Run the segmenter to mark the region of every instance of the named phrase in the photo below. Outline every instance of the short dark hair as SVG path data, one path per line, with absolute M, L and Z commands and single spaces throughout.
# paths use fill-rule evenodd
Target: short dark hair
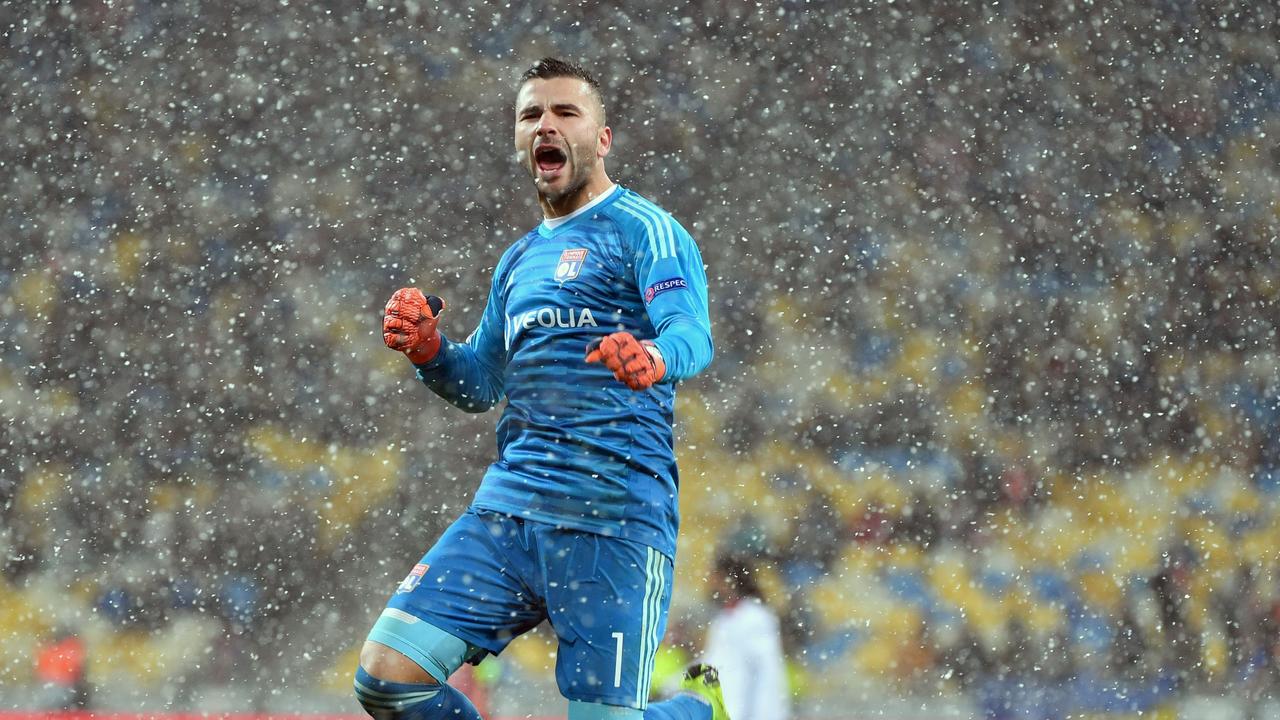
M 589 86 L 599 102 L 604 114 L 604 106 L 603 95 L 600 84 L 595 77 L 578 64 L 553 57 L 543 57 L 527 69 L 522 75 L 519 83 L 521 87 L 527 82 L 534 79 L 549 79 L 563 77 L 569 77 L 578 79 L 584 82 Z

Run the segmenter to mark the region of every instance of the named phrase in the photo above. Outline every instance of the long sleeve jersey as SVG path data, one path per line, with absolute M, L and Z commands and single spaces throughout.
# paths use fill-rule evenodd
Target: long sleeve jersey
M 630 190 L 618 186 L 561 222 L 545 222 L 508 248 L 496 267 L 487 304 L 479 325 L 463 343 L 445 339 L 435 359 L 418 367 L 418 376 L 433 392 L 465 410 L 479 413 L 507 400 L 497 430 L 498 459 L 488 468 L 472 506 L 599 534 L 637 540 L 673 558 L 678 521 L 677 496 L 679 478 L 674 455 L 673 426 L 674 384 L 706 368 L 713 355 L 705 274 L 699 250 L 688 232 L 664 210 Z M 646 391 L 632 391 L 600 363 L 585 363 L 585 349 L 590 341 L 621 330 L 655 342 L 667 366 L 665 378 Z

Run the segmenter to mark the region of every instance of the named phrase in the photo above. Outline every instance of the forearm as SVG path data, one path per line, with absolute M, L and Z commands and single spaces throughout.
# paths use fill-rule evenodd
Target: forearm
M 433 359 L 425 363 L 415 365 L 419 379 L 437 395 L 466 412 L 484 412 L 495 406 L 502 398 L 503 390 L 500 380 L 477 359 L 474 349 L 469 344 L 452 342 L 442 335 L 440 350 Z
M 654 343 L 662 354 L 666 367 L 664 382 L 676 382 L 690 378 L 703 370 L 712 360 L 714 353 L 714 346 L 710 332 L 705 326 L 692 318 L 679 317 L 671 320 L 664 325 Z

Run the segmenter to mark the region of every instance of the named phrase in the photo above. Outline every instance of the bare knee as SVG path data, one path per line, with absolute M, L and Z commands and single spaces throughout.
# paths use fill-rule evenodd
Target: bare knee
M 368 640 L 363 645 L 360 655 L 360 664 L 368 674 L 376 678 L 390 682 L 420 684 L 438 684 L 437 680 L 411 659 L 390 647 Z

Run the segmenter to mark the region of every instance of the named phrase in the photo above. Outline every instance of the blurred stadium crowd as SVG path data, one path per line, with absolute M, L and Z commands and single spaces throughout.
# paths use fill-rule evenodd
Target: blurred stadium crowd
M 381 305 L 396 287 L 414 283 L 448 298 L 447 333 L 463 336 L 479 316 L 489 275 L 503 248 L 539 219 L 509 146 L 514 77 L 542 53 L 578 58 L 603 78 L 616 137 L 613 177 L 671 209 L 699 241 L 709 270 L 718 355 L 711 371 L 681 391 L 683 525 L 674 615 L 696 626 L 709 612 L 701 583 L 718 548 L 754 553 L 809 697 L 837 694 L 852 676 L 918 694 L 968 693 L 994 717 L 1147 710 L 1189 691 L 1263 696 L 1280 688 L 1280 301 L 1280 53 L 1275 6 L 1226 2 L 934 4 L 683 2 L 652 10 L 596 4 L 272 3 L 129 2 L 3 4 L 3 204 L 0 214 L 0 684 L 35 684 L 35 649 L 69 629 L 86 639 L 91 680 L 182 688 L 175 675 L 235 684 L 274 673 L 292 683 L 344 683 L 353 649 L 394 585 L 470 495 L 492 453 L 492 416 L 464 416 L 432 398 L 378 336 Z

